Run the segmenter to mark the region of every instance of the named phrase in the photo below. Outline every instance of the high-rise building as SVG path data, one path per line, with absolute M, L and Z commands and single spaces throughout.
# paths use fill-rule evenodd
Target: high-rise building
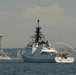
M 2 41 L 3 34 L 0 34 L 0 52 L 3 52 L 3 39 Z

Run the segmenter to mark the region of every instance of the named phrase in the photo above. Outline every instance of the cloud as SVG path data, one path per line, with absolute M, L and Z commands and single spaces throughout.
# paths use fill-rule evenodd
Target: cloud
M 68 16 L 66 16 L 65 12 L 66 12 L 64 8 L 61 7 L 57 4 L 53 4 L 55 5 L 46 6 L 48 7 L 40 6 L 36 6 L 38 5 L 30 7 L 29 7 L 25 9 L 21 10 L 23 11 L 17 12 L 3 11 L 0 12 L 0 18 L 1 16 L 0 20 L 1 19 L 3 18 L 8 20 L 9 18 L 9 21 L 19 21 L 19 19 L 21 23 L 21 20 L 30 19 L 34 20 L 39 18 L 44 24 L 45 26 L 45 24 L 48 25 L 66 25 L 72 23 L 70 24 L 74 24 L 75 23 L 76 25 L 76 17 Z
M 53 14 L 59 14 L 63 13 L 64 10 L 61 8 L 56 4 L 52 6 L 44 7 L 36 6 L 28 8 L 25 10 L 22 11 L 26 14 L 24 15 L 32 16 L 36 15 L 41 14 L 49 15 L 50 13 Z
M 31 7 L 26 9 L 22 11 L 23 16 L 30 18 L 35 18 L 33 17 L 38 18 L 39 18 L 44 22 L 49 25 L 54 25 L 63 24 L 76 23 L 76 21 L 75 23 L 76 18 L 74 18 L 70 16 L 66 16 L 64 8 L 62 8 L 57 4 L 53 4 L 55 5 L 46 6 L 48 7 L 37 6 Z

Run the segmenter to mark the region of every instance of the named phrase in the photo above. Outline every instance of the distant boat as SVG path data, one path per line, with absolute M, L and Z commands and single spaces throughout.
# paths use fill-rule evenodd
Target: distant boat
M 58 54 L 55 58 L 56 63 L 73 63 L 74 61 L 74 57 L 69 56 L 69 54 L 67 53 L 60 53 L 62 54 Z
M 8 55 L 3 52 L 3 44 L 2 40 L 3 34 L 0 34 L 0 60 L 10 60 L 12 59 L 8 56 L 6 56 Z
M 76 55 L 76 50 L 67 44 L 66 43 L 58 42 L 56 44 L 56 49 L 58 52 L 56 55 L 55 59 L 56 63 L 73 63 L 75 61 Z
M 12 59 L 8 56 L 0 56 L 0 60 L 10 60 Z

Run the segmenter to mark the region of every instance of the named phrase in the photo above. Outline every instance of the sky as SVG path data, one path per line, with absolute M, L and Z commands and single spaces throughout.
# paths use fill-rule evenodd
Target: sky
M 0 34 L 3 34 L 3 47 L 6 48 L 21 48 L 26 46 L 29 41 L 31 41 L 31 40 L 30 36 L 34 34 L 35 30 L 35 28 L 37 25 L 37 21 L 39 18 L 40 22 L 40 26 L 42 27 L 42 33 L 46 35 L 46 39 L 50 40 L 49 41 L 49 43 L 54 44 L 57 42 L 62 42 L 66 43 L 71 46 L 74 47 L 76 47 L 76 0 L 0 0 Z

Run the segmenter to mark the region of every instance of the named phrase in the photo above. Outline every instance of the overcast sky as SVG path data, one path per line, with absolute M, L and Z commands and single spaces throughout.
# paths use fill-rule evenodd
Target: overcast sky
M 76 47 L 76 0 L 0 0 L 0 34 L 3 34 L 3 44 L 4 48 L 8 48 L 8 47 L 10 48 L 25 47 L 30 40 L 31 40 L 30 36 L 34 34 L 35 28 L 37 25 L 37 19 L 40 19 L 40 25 L 42 28 L 42 33 L 46 35 L 46 39 L 50 40 L 49 41 L 49 43 L 54 44 L 56 42 L 63 42 L 68 44 L 73 47 Z

